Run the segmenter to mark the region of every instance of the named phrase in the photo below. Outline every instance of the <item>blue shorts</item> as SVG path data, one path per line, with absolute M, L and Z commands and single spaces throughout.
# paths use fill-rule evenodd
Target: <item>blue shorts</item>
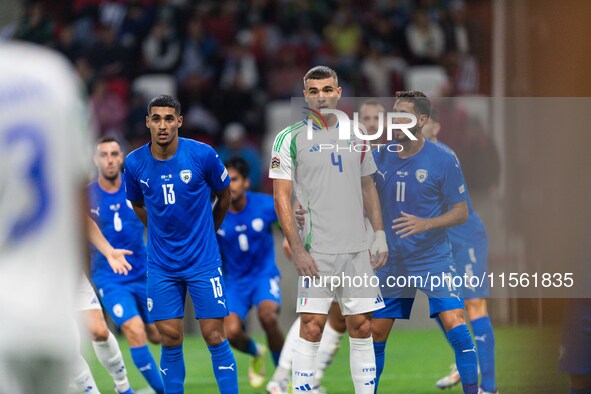
M 281 293 L 279 285 L 280 281 L 280 276 L 261 275 L 262 276 L 246 281 L 244 279 L 238 280 L 227 280 L 226 285 L 226 293 L 228 301 L 228 306 L 229 312 L 237 314 L 243 321 L 246 320 L 247 315 L 252 306 L 257 306 L 264 301 L 272 301 L 278 304 L 281 302 Z
M 480 238 L 474 242 L 458 244 L 452 244 L 452 251 L 454 259 L 458 269 L 458 274 L 464 278 L 465 273 L 468 280 L 464 283 L 463 294 L 465 299 L 470 299 L 485 298 L 489 296 L 489 284 L 488 280 L 481 281 L 484 274 L 488 272 L 488 240 L 484 232 L 484 238 Z M 471 287 L 469 278 L 473 276 L 479 277 L 478 281 L 474 280 L 472 284 L 479 283 L 478 287 Z
M 150 324 L 153 323 L 149 315 L 147 303 L 147 292 L 145 277 L 140 280 L 129 283 L 95 283 L 100 299 L 101 303 L 113 320 L 118 328 L 124 323 L 130 319 L 139 315 L 144 323 Z
M 374 318 L 384 318 L 409 319 L 417 289 L 428 295 L 430 308 L 430 317 L 434 318 L 441 312 L 457 309 L 463 309 L 464 305 L 461 288 L 450 287 L 442 283 L 438 283 L 436 278 L 449 277 L 453 278 L 458 277 L 453 259 L 449 257 L 432 263 L 422 264 L 418 267 L 413 264 L 407 265 L 403 263 L 393 263 L 389 261 L 385 268 L 380 269 L 376 273 L 380 280 L 385 307 L 372 313 Z M 398 279 L 393 283 L 392 278 Z
M 560 370 L 565 373 L 575 375 L 591 375 L 591 299 L 568 299 L 566 303 L 563 325 L 563 329 L 560 347 L 559 366 Z
M 180 318 L 184 317 L 184 309 L 187 289 L 195 307 L 195 319 L 223 318 L 228 315 L 225 289 L 221 267 L 204 269 L 197 269 L 192 272 L 171 273 L 156 269 L 149 269 L 147 282 L 148 296 L 148 308 L 151 318 L 155 321 Z

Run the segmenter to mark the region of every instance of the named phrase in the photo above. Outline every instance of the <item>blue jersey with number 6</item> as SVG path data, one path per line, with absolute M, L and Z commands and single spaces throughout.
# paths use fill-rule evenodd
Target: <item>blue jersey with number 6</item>
M 211 146 L 192 140 L 179 138 L 177 152 L 168 160 L 158 160 L 151 155 L 149 143 L 139 148 L 128 155 L 125 162 L 125 175 L 128 199 L 133 202 L 144 201 L 148 216 L 148 263 L 150 268 L 156 268 L 170 272 L 181 272 L 196 268 L 218 267 L 221 263 L 218 246 L 215 236 L 212 208 L 210 201 L 211 191 L 215 192 L 225 189 L 230 183 L 227 171 Z
M 98 250 L 91 245 L 91 271 L 92 279 L 95 284 L 110 282 L 129 283 L 146 276 L 146 247 L 144 243 L 144 225 L 135 214 L 130 203 L 126 198 L 125 183 L 123 179 L 121 186 L 116 193 L 108 193 L 101 188 L 96 180 L 87 186 L 90 206 L 90 216 L 98 225 L 106 239 L 116 248 L 131 250 L 134 254 L 126 257 L 127 261 L 132 265 L 132 269 L 127 275 L 118 275 L 113 272 L 106 259 Z
M 228 211 L 223 223 L 217 232 L 217 238 L 222 253 L 224 274 L 226 281 L 247 278 L 256 278 L 262 275 L 278 276 L 280 272 L 275 264 L 274 242 L 272 231 L 272 225 L 279 220 L 275 212 L 273 198 L 268 195 L 248 191 L 246 195 L 247 202 L 243 210 L 239 212 Z
M 458 164 L 453 156 L 441 147 L 429 141 L 425 141 L 424 147 L 416 154 L 408 158 L 400 158 L 397 152 L 389 152 L 386 146 L 372 152 L 378 170 L 374 175 L 377 190 L 380 197 L 383 218 L 391 259 L 413 259 L 419 257 L 428 261 L 431 256 L 451 255 L 451 247 L 445 229 L 435 229 L 403 238 L 390 228 L 394 224 L 393 220 L 402 216 L 402 212 L 422 218 L 432 218 L 444 214 L 449 206 L 466 200 L 465 183 Z

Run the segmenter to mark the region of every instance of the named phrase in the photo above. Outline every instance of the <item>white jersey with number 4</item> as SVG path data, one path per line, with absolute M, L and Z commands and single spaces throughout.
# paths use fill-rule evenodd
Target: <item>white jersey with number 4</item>
M 368 249 L 367 233 L 364 221 L 361 177 L 373 174 L 377 170 L 371 152 L 363 152 L 366 150 L 354 136 L 351 140 L 339 140 L 338 128 L 324 128 L 314 130 L 310 140 L 307 135 L 308 127 L 306 122 L 302 121 L 285 129 L 277 135 L 274 142 L 269 174 L 269 178 L 292 180 L 296 196 L 308 214 L 304 231 L 304 241 L 307 247 L 319 253 L 330 254 L 353 253 Z
M 0 357 L 18 351 L 20 355 L 34 354 L 66 354 L 73 345 L 73 299 L 80 276 L 81 263 L 85 257 L 83 253 L 84 239 L 81 202 L 80 198 L 90 170 L 90 136 L 87 106 L 81 95 L 82 88 L 74 70 L 64 58 L 47 49 L 23 43 L 0 43 L 0 193 Z

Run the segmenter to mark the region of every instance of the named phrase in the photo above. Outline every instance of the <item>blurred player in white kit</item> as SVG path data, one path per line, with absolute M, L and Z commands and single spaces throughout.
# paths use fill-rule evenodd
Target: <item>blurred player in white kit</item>
M 77 345 L 73 313 L 75 292 L 80 276 L 80 263 L 88 260 L 84 253 L 85 219 L 84 188 L 90 169 L 90 136 L 87 109 L 82 93 L 82 87 L 66 60 L 47 49 L 22 43 L 0 43 L 0 169 L 0 393 L 65 393 Z

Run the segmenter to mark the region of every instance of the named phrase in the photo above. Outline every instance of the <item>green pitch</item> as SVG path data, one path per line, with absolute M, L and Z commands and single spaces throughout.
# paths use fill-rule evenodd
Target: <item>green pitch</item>
M 557 371 L 559 328 L 506 327 L 496 329 L 497 369 L 497 381 L 502 394 L 521 393 L 567 393 L 567 378 Z M 446 374 L 449 366 L 453 361 L 453 354 L 441 332 L 436 329 L 428 330 L 394 330 L 389 339 L 386 354 L 386 366 L 380 382 L 380 393 L 435 393 L 442 392 L 434 386 L 436 380 Z M 216 387 L 208 351 L 201 337 L 193 336 L 185 339 L 184 352 L 187 371 L 185 385 L 185 394 L 202 394 L 217 393 Z M 324 384 L 330 394 L 349 394 L 354 393 L 349 371 L 348 342 L 345 337 L 338 355 L 326 373 Z M 113 393 L 113 384 L 109 376 L 90 351 L 87 357 L 100 390 L 104 393 Z M 135 390 L 148 386 L 133 364 L 129 354 L 127 342 L 120 336 L 121 349 L 124 355 L 130 381 Z M 240 393 L 265 393 L 264 389 L 252 389 L 248 383 L 247 372 L 249 357 L 235 351 L 239 372 Z M 443 393 L 462 393 L 461 387 L 457 386 Z M 268 376 L 272 375 L 273 368 L 270 356 L 267 365 Z M 153 345 L 152 350 L 159 364 L 159 347 Z

